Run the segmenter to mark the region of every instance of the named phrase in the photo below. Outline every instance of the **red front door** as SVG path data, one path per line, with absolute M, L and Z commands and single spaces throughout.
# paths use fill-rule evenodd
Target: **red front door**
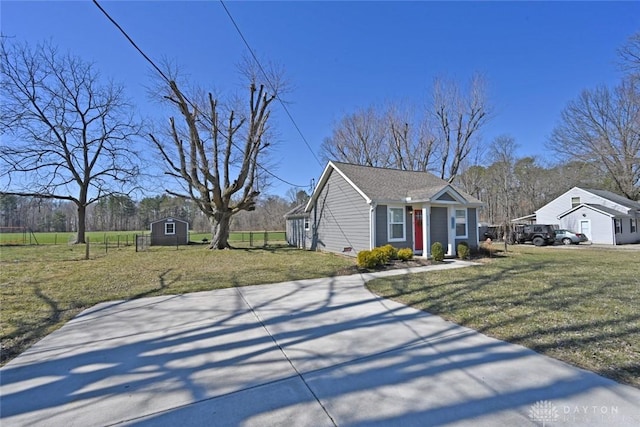
M 414 246 L 416 251 L 423 251 L 423 226 L 422 209 L 417 209 L 419 210 L 413 209 L 414 217 Z

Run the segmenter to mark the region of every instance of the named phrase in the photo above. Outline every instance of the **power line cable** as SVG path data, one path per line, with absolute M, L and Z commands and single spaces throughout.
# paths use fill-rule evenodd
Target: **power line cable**
M 92 1 L 105 16 L 121 33 L 129 42 L 141 55 L 159 74 L 167 83 L 172 82 L 161 69 L 155 63 L 149 56 L 144 53 L 144 52 L 118 23 L 115 19 L 111 17 L 105 9 L 101 7 L 97 0 Z M 298 185 L 281 178 L 256 162 L 256 166 L 272 177 L 292 187 L 301 188 L 306 187 L 303 185 Z M 184 93 L 180 92 L 186 101 L 192 108 L 196 108 L 194 104 L 190 100 Z M 213 122 L 211 118 L 207 117 L 207 118 L 221 135 L 221 132 Z M 231 142 L 231 143 L 236 149 L 241 150 L 235 143 Z
M 283 100 L 278 96 L 274 86 L 271 82 L 268 76 L 257 57 L 257 56 L 240 29 L 238 25 L 228 9 L 223 0 L 219 0 L 221 4 L 228 16 L 243 42 L 262 73 L 265 79 L 270 86 L 272 91 L 276 94 L 276 98 L 280 104 L 308 149 L 319 165 L 322 166 L 322 162 L 318 158 L 293 117 Z
M 145 54 L 142 50 L 127 33 L 100 5 L 97 0 L 92 1 L 106 17 L 113 23 L 129 42 L 143 57 L 162 77 L 169 84 L 171 81 L 154 62 L 150 57 Z M 257 57 L 240 30 L 237 24 L 228 10 L 222 0 L 220 1 L 239 34 L 270 86 L 272 90 L 276 93 L 274 86 L 270 81 L 264 69 L 260 63 Z M 277 95 L 276 97 L 292 122 L 308 148 L 318 163 L 322 165 L 320 161 L 315 154 L 295 121 L 282 100 Z M 354 247 L 347 235 L 339 224 L 330 208 L 327 206 L 325 207 L 333 218 L 339 230 L 349 245 Z M 285 180 L 280 178 L 256 162 L 257 166 L 268 174 L 286 184 L 300 188 L 303 186 L 293 184 Z M 195 109 L 194 105 L 184 93 L 180 92 L 188 104 Z M 210 118 L 207 119 L 216 127 Z M 237 145 L 231 143 L 238 149 Z
M 270 85 L 273 92 L 277 93 L 274 86 L 269 79 L 269 77 L 262 66 L 254 51 L 249 44 L 232 15 L 226 6 L 223 0 L 219 0 L 224 9 L 243 42 L 259 68 L 268 84 Z M 296 122 L 283 101 L 276 94 L 276 97 L 279 102 L 301 137 L 307 147 L 320 166 L 322 166 L 322 164 L 310 146 Z M 329 206 L 323 206 L 328 212 L 333 219 L 336 226 L 350 247 L 354 247 L 345 231 L 343 229 Z M 343 194 L 346 194 L 343 188 L 338 187 Z M 311 187 L 311 194 L 315 190 Z M 346 200 L 350 200 L 348 196 Z M 349 202 L 353 204 L 353 200 Z

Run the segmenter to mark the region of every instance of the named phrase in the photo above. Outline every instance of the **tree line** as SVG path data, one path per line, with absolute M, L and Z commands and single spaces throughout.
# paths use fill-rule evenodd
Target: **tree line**
M 142 231 L 149 230 L 151 222 L 170 216 L 188 222 L 191 230 L 198 232 L 210 232 L 210 224 L 206 216 L 190 200 L 168 195 L 160 195 L 152 197 L 146 197 L 137 202 L 127 196 L 109 196 L 89 206 L 85 218 L 87 231 Z M 14 195 L 0 195 L 0 233 L 27 229 L 37 232 L 77 232 L 77 214 L 75 204 L 71 202 Z M 284 215 L 301 201 L 274 195 L 269 195 L 258 200 L 254 211 L 244 211 L 235 216 L 230 225 L 231 231 L 279 231 L 285 229 Z M 302 195 L 307 196 L 304 191 L 298 190 Z

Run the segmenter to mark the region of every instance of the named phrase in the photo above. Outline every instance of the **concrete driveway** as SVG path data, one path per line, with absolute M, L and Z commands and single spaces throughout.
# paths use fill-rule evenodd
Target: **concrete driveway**
M 552 426 L 640 426 L 640 391 L 543 356 L 522 347 L 496 340 L 428 314 L 372 295 L 362 285 L 373 276 L 407 273 L 403 270 L 366 275 L 347 276 L 100 304 L 84 312 L 1 369 L 1 426 L 81 426 L 106 425 L 201 426 L 418 426 L 441 425 L 505 426 L 543 425 Z M 454 260 L 446 265 L 418 268 L 411 271 L 459 267 L 467 264 Z

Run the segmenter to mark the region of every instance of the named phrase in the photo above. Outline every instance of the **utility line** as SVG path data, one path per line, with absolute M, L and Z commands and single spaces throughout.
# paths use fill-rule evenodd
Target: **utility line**
M 225 4 L 223 0 L 219 0 L 221 4 L 239 35 L 251 55 L 261 71 L 266 81 L 271 85 L 271 89 L 276 93 L 274 86 L 270 81 L 268 76 L 261 64 L 255 53 L 244 36 L 238 25 Z M 323 165 L 313 151 L 285 104 L 280 98 L 279 96 L 276 96 L 282 107 L 298 132 L 305 144 L 319 165 Z M 339 222 L 329 206 L 323 206 L 323 209 L 326 209 L 329 214 L 333 219 L 338 229 L 350 247 L 354 247 L 345 231 L 341 227 Z M 339 190 L 346 195 L 344 189 L 338 186 Z M 347 197 L 346 197 L 352 205 L 354 203 Z M 311 193 L 315 190 L 312 188 Z
M 105 16 L 121 33 L 128 41 L 141 55 L 159 74 L 167 83 L 172 82 L 166 75 L 155 63 L 149 56 L 144 53 L 144 52 L 118 23 L 115 19 L 111 17 L 105 9 L 101 7 L 97 0 L 92 1 Z M 272 177 L 290 186 L 298 188 L 304 188 L 305 186 L 292 183 L 279 177 L 267 169 L 256 162 L 256 166 Z M 191 107 L 195 109 L 196 107 L 184 93 L 180 92 L 180 93 Z M 220 134 L 221 132 L 213 122 L 211 118 L 207 117 L 208 121 L 215 127 Z M 236 149 L 241 150 L 235 143 L 231 143 Z M 262 70 L 262 68 L 259 63 L 258 64 Z M 270 82 L 267 82 L 272 86 Z
M 265 80 L 269 83 L 273 92 L 276 93 L 275 87 L 270 81 L 268 76 L 257 57 L 255 53 L 244 36 L 238 25 L 225 4 L 223 0 L 219 0 L 221 4 L 228 16 L 243 42 L 264 76 Z M 322 162 L 318 158 L 311 147 L 286 105 L 278 95 L 275 95 L 277 99 L 303 141 L 319 165 L 322 166 Z

